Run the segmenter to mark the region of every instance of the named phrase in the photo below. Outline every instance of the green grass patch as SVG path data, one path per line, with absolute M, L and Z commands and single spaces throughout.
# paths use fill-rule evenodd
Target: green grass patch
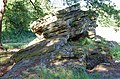
M 10 49 L 17 48 L 23 48 L 29 43 L 5 43 L 3 44 L 4 48 Z
M 21 76 L 22 78 L 27 79 L 100 79 L 100 75 L 98 74 L 91 75 L 86 72 L 85 69 L 86 68 L 63 68 L 61 67 L 57 68 L 49 69 L 45 67 L 42 67 L 42 68 L 38 66 L 31 68 L 26 71 L 23 72 Z
M 9 49 L 14 48 L 23 48 L 30 42 L 37 37 L 34 35 L 35 34 L 30 31 L 24 31 L 20 34 L 16 34 L 12 32 L 8 32 L 7 34 L 7 32 L 3 32 L 2 40 L 3 44 L 4 47 Z
M 120 46 L 119 45 L 114 47 L 111 49 L 111 54 L 113 57 L 114 58 L 120 60 Z

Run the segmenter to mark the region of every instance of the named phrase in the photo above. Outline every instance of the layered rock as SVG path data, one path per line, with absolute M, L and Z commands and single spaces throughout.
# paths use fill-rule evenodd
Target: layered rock
M 57 11 L 56 13 L 52 13 L 44 17 L 39 19 L 36 22 L 35 20 L 31 26 L 32 32 L 33 32 L 41 39 L 45 39 L 43 38 L 47 39 L 52 37 L 61 36 L 67 36 L 68 39 L 74 37 L 79 34 L 84 33 L 82 32 L 88 31 L 95 28 L 96 27 L 97 27 L 96 21 L 96 17 L 97 17 L 96 13 L 92 11 L 84 11 L 80 10 L 80 8 L 78 4 L 76 5 L 74 5 L 65 9 Z
M 68 40 L 72 38 L 80 37 L 80 33 L 81 34 L 84 32 L 92 30 L 96 27 L 97 27 L 96 20 L 97 16 L 95 12 L 91 11 L 81 11 L 78 4 L 77 4 L 62 10 L 60 10 L 54 13 L 52 13 L 42 18 L 38 19 L 38 20 L 33 22 L 33 24 L 31 24 L 31 28 L 32 32 L 33 32 L 37 35 L 39 42 L 35 43 L 37 44 L 32 44 L 34 43 L 33 41 L 30 45 L 32 46 L 29 46 L 26 48 L 22 50 L 21 50 L 11 57 L 16 62 L 18 62 L 23 59 L 28 59 L 35 56 L 39 56 L 43 54 L 54 52 L 55 53 L 53 57 L 52 58 L 53 60 L 58 59 L 58 60 L 64 58 L 62 59 L 71 58 L 75 58 L 84 65 L 85 65 L 86 62 L 84 61 L 87 54 L 84 50 L 73 51 L 78 49 L 75 47 L 71 45 L 70 47 L 65 44 L 68 44 Z M 78 52 L 79 53 L 78 57 L 75 56 L 76 52 Z M 50 61 L 52 61 L 51 58 Z M 49 56 L 51 56 L 50 54 Z M 69 50 L 70 49 L 72 50 Z

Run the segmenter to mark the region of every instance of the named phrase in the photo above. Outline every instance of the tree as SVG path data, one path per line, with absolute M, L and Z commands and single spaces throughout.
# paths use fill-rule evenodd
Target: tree
M 7 0 L 1 0 L 0 3 L 0 46 L 2 46 L 2 40 L 1 42 L 2 34 L 2 21 L 5 9 L 5 7 Z

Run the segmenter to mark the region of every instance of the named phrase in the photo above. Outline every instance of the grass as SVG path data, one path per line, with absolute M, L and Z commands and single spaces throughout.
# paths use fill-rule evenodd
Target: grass
M 4 47 L 9 49 L 16 48 L 23 48 L 30 42 L 34 39 L 35 39 L 36 36 L 34 35 L 35 34 L 29 31 L 25 31 L 20 34 L 17 34 L 19 35 L 9 32 L 11 33 L 3 32 L 2 40 L 3 44 Z
M 120 46 L 119 45 L 114 47 L 111 49 L 111 54 L 113 57 L 114 58 L 118 60 L 120 60 Z
M 27 43 L 4 43 L 3 45 L 4 47 L 9 49 L 18 48 L 24 48 L 25 47 Z
M 57 68 L 49 69 L 45 67 L 42 68 L 38 66 L 36 66 L 36 67 L 28 69 L 28 70 L 23 72 L 21 76 L 22 78 L 27 79 L 100 79 L 100 75 L 98 74 L 91 75 L 86 72 L 85 69 L 86 68 L 63 68 L 61 67 Z
M 12 33 L 3 32 L 2 43 L 3 41 L 3 47 L 7 49 L 10 49 L 19 48 L 17 49 L 21 48 L 25 48 L 29 42 L 31 42 L 34 38 L 35 40 L 35 36 L 32 32 L 28 31 L 25 31 L 23 32 L 19 35 L 15 35 Z M 7 56 L 6 57 L 6 53 L 2 52 L 0 54 L 0 63 L 6 63 L 8 59 L 8 58 L 12 56 L 12 54 L 11 54 Z

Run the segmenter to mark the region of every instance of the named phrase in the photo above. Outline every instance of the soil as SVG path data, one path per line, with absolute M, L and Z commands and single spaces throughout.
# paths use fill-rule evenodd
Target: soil
M 120 79 L 120 60 L 115 60 L 117 61 L 112 61 L 109 63 L 104 63 L 97 66 L 93 69 L 92 70 L 88 70 L 90 74 L 95 74 L 93 73 L 97 72 L 101 75 L 100 79 Z
M 110 63 L 105 63 L 98 65 L 94 68 L 92 70 L 88 70 L 90 74 L 95 74 L 93 73 L 97 72 L 101 74 L 101 78 L 99 79 L 120 79 L 120 60 L 113 60 L 115 61 L 111 61 Z M 98 35 L 104 38 L 108 41 L 113 41 L 119 44 L 120 46 L 120 34 L 119 36 L 120 32 L 120 28 L 117 29 L 117 32 L 114 28 L 104 27 L 97 27 L 96 30 L 96 35 Z

